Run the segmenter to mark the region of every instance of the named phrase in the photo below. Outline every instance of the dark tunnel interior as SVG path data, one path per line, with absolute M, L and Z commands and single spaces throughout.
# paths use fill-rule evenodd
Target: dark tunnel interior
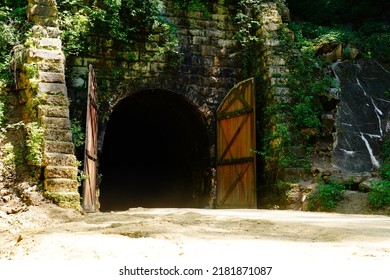
M 209 193 L 204 182 L 204 170 L 209 166 L 209 146 L 206 126 L 198 110 L 182 96 L 170 92 L 154 90 L 134 94 L 124 99 L 115 107 L 108 123 L 104 139 L 103 148 L 99 163 L 99 172 L 102 176 L 99 201 L 101 211 L 112 211 L 125 210 L 134 207 L 200 207 L 205 205 L 198 205 L 199 198 Z

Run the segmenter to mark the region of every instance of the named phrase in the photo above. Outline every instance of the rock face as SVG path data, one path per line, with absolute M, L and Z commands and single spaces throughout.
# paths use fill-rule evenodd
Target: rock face
M 389 134 L 390 126 L 389 120 L 390 102 L 390 98 L 384 93 L 390 89 L 390 70 L 376 61 L 363 61 L 361 62 L 338 62 L 333 65 L 333 69 L 336 76 L 340 83 L 341 90 L 338 95 L 340 102 L 336 117 L 335 128 L 336 128 L 332 162 L 334 166 L 342 171 L 358 173 L 372 171 L 380 167 L 380 145 L 382 138 Z

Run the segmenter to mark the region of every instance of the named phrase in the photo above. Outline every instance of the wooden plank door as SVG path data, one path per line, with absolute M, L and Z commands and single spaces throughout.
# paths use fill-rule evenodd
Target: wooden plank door
M 92 65 L 90 65 L 89 69 L 88 90 L 87 105 L 86 128 L 85 143 L 84 174 L 86 175 L 86 179 L 83 182 L 83 209 L 87 212 L 93 212 L 97 211 L 97 195 L 96 191 L 97 169 L 97 146 L 98 124 L 98 115 L 97 98 L 95 78 L 95 74 Z
M 256 140 L 255 100 L 254 79 L 252 78 L 237 84 L 225 97 L 217 110 L 217 194 L 216 203 L 218 208 L 257 208 L 256 185 L 256 162 L 254 153 Z

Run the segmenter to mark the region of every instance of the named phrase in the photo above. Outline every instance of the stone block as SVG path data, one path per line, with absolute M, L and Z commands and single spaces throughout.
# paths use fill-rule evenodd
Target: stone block
M 232 48 L 236 47 L 237 43 L 235 40 L 223 39 L 218 40 L 218 43 L 217 43 L 219 47 L 228 48 Z
M 77 167 L 61 166 L 46 166 L 44 172 L 44 177 L 47 179 L 60 178 L 64 178 L 73 180 L 77 180 L 77 177 L 78 171 Z
M 229 11 L 227 7 L 226 6 L 222 6 L 218 4 L 214 4 L 213 7 L 215 15 L 216 14 L 225 15 L 223 14 L 228 14 Z
M 30 4 L 27 9 L 27 14 L 31 16 L 40 15 L 38 16 L 47 17 L 54 17 L 58 14 L 58 10 L 56 6 L 54 5 L 48 5 L 34 4 Z
M 218 25 L 217 22 L 211 21 L 206 21 L 206 25 L 205 28 L 208 29 L 218 29 Z
M 77 166 L 77 160 L 75 156 L 70 154 L 52 153 L 44 153 L 44 166 Z
M 280 25 L 277 23 L 271 22 L 262 27 L 267 31 L 275 31 L 279 29 Z
M 154 72 L 161 72 L 166 71 L 167 67 L 167 64 L 166 63 L 152 62 L 150 65 L 150 70 Z
M 34 25 L 39 25 L 47 27 L 54 27 L 58 28 L 59 25 L 57 17 L 51 17 L 36 15 L 35 14 L 32 18 L 32 23 L 33 21 Z
M 71 192 L 76 191 L 78 187 L 78 183 L 77 180 L 68 179 L 60 178 L 52 178 L 50 179 L 46 179 L 44 182 L 44 186 L 45 190 L 53 192 Z
M 286 64 L 286 62 L 284 58 L 276 55 L 275 54 L 271 56 L 268 56 L 267 59 L 267 63 L 268 65 L 277 66 L 285 66 Z
M 46 95 L 45 97 L 40 100 L 40 104 L 42 105 L 59 106 L 69 107 L 69 102 L 68 98 L 62 95 Z
M 164 53 L 153 52 L 151 53 L 147 53 L 144 58 L 148 61 L 155 62 L 165 63 L 167 61 L 166 56 Z
M 187 16 L 189 17 L 187 18 L 198 20 L 203 17 L 203 13 L 198 11 L 194 11 L 192 12 L 188 12 Z
M 80 196 L 78 192 L 77 191 L 69 192 L 56 192 L 46 191 L 45 193 L 45 197 L 46 197 L 54 202 L 54 203 L 63 208 L 68 208 L 75 209 L 79 211 L 81 211 L 82 210 L 80 202 Z
M 225 38 L 225 31 L 221 30 L 211 30 L 207 29 L 206 32 L 206 36 L 208 37 L 221 38 Z
M 45 141 L 44 146 L 44 151 L 48 153 L 55 153 L 70 154 L 74 154 L 74 146 L 72 142 L 63 142 L 49 141 Z
M 278 78 L 273 77 L 270 79 L 271 85 L 276 86 L 284 86 L 284 88 L 287 84 L 287 79 L 282 77 L 276 77 Z
M 274 39 L 268 39 L 270 40 L 266 40 L 265 45 L 271 47 L 275 47 L 280 45 L 280 40 Z
M 274 87 L 273 90 L 274 95 L 279 101 L 284 102 L 288 102 L 290 101 L 290 97 L 289 92 L 290 94 L 289 88 L 281 86 L 277 87 Z
M 65 84 L 65 77 L 64 73 L 49 72 L 39 71 L 39 79 L 45 83 L 60 83 Z
M 45 129 L 70 129 L 70 122 L 69 118 L 64 118 L 50 117 L 42 116 L 42 124 Z
M 221 56 L 214 56 L 213 61 L 213 66 L 224 68 L 225 67 L 230 67 L 231 65 L 235 65 L 234 60 Z
M 220 22 L 227 22 L 228 20 L 228 15 L 213 14 L 212 16 L 211 14 L 211 18 L 213 21 Z
M 40 49 L 30 48 L 27 53 L 27 63 L 30 63 L 35 62 L 38 60 L 46 60 L 45 64 L 46 63 L 51 62 L 59 62 L 64 63 L 65 58 L 63 53 L 59 50 L 48 50 Z
M 68 142 L 72 141 L 72 135 L 71 130 L 67 129 L 45 129 L 44 134 L 46 140 L 49 141 L 63 141 L 65 142 L 70 141 Z
M 56 62 L 51 61 L 50 63 L 47 63 L 47 61 L 41 61 L 37 63 L 38 67 L 38 70 L 44 72 L 60 73 L 64 73 L 65 71 L 65 69 L 64 62 L 60 60 Z
M 193 36 L 192 40 L 192 44 L 199 45 L 207 45 L 209 42 L 209 38 L 204 36 Z
M 56 0 L 30 0 L 28 1 L 30 5 L 32 4 L 36 4 L 48 6 L 55 6 L 56 4 Z
M 36 25 L 32 27 L 32 33 L 34 37 L 39 38 L 58 38 L 59 36 L 59 28 L 57 27 L 47 27 L 39 25 Z
M 41 38 L 38 42 L 38 48 L 48 49 L 55 50 L 61 50 L 62 46 L 62 42 L 61 39 L 57 38 Z
M 285 66 L 272 65 L 268 67 L 268 73 L 269 77 L 275 76 L 279 76 L 288 73 L 288 68 Z
M 68 107 L 57 106 L 43 105 L 38 105 L 38 116 L 41 117 L 43 116 L 50 117 L 69 118 L 69 111 Z
M 211 46 L 202 46 L 201 51 L 201 55 L 204 56 L 214 56 L 218 54 L 219 49 L 217 47 Z
M 219 22 L 214 22 L 213 26 L 215 23 L 216 27 L 217 28 L 221 30 L 232 30 L 233 28 L 229 25 L 228 21 L 217 21 Z
M 195 29 L 190 29 L 188 33 L 193 36 L 205 36 L 205 31 L 197 28 Z
M 65 96 L 67 96 L 67 89 L 65 84 L 49 83 L 39 83 L 38 86 L 38 93 L 57 94 L 61 94 Z
M 137 63 L 132 63 L 131 65 L 131 69 L 135 71 L 149 71 L 150 69 L 150 64 L 152 63 L 146 62 L 135 62 Z

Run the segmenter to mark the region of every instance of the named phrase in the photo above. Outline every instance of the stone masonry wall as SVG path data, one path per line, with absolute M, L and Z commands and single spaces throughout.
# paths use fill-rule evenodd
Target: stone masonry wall
M 72 85 L 69 89 L 71 98 L 78 99 L 77 95 L 84 94 L 87 80 L 88 65 L 92 64 L 95 70 L 100 93 L 109 97 L 105 100 L 100 99 L 101 112 L 109 116 L 113 109 L 122 99 L 135 93 L 152 89 L 167 90 L 182 96 L 195 106 L 203 115 L 207 123 L 211 142 L 215 142 L 215 125 L 214 114 L 219 104 L 228 91 L 243 78 L 238 46 L 234 36 L 235 31 L 233 18 L 235 12 L 232 7 L 227 6 L 222 2 L 213 5 L 211 16 L 205 16 L 199 12 L 185 13 L 174 6 L 173 1 L 167 1 L 163 17 L 176 28 L 179 41 L 179 50 L 182 56 L 180 61 L 173 61 L 165 54 L 160 53 L 153 42 L 138 45 L 131 54 L 122 51 L 118 45 L 109 38 L 99 36 L 95 38 L 98 51 L 89 57 L 74 57 L 68 59 L 70 74 L 68 84 Z M 104 120 L 100 128 L 99 144 L 101 147 L 106 124 Z M 154 40 L 159 40 L 157 35 Z M 118 78 L 117 73 L 121 73 Z
M 62 49 L 62 43 L 59 37 L 59 29 L 57 15 L 57 9 L 55 0 L 29 0 L 27 15 L 29 19 L 33 24 L 31 36 L 25 44 L 28 48 L 25 62 L 20 70 L 19 84 L 18 85 L 22 102 L 25 103 L 24 110 L 24 123 L 36 122 L 43 130 L 42 164 L 43 174 L 44 194 L 62 207 L 80 208 L 80 196 L 78 192 L 77 171 L 77 163 L 74 151 L 69 115 L 69 103 L 67 95 L 67 88 L 65 82 L 65 59 Z
M 45 133 L 43 152 L 44 185 L 46 194 L 61 206 L 79 208 L 79 194 L 77 190 L 77 164 L 71 137 L 68 94 L 73 104 L 78 104 L 77 99 L 86 95 L 88 65 L 92 64 L 95 69 L 99 91 L 105 95 L 100 100 L 100 110 L 104 115 L 101 119 L 99 144 L 101 148 L 108 117 L 121 100 L 133 94 L 153 89 L 166 90 L 180 95 L 193 105 L 203 115 L 209 134 L 211 159 L 215 156 L 215 134 L 216 126 L 215 113 L 219 104 L 232 87 L 244 78 L 240 50 L 234 37 L 236 29 L 234 18 L 237 7 L 227 5 L 223 0 L 217 1 L 212 7 L 211 14 L 206 16 L 199 12 L 188 13 L 177 9 L 171 1 L 166 1 L 163 17 L 176 28 L 182 60 L 171 61 L 171 57 L 161 53 L 153 42 L 138 44 L 132 53 L 124 52 L 118 44 L 102 33 L 91 39 L 96 43 L 96 51 L 88 57 L 67 57 L 67 73 L 65 78 L 65 60 L 62 50 L 57 17 L 57 8 L 55 0 L 29 0 L 28 17 L 34 24 L 31 40 L 25 44 L 29 45 L 26 64 L 22 68 L 19 82 L 22 99 L 26 104 L 25 121 L 30 123 L 36 119 L 41 123 Z M 264 95 L 271 99 L 274 95 L 288 93 L 280 76 L 286 71 L 283 59 L 275 50 L 279 43 L 277 39 L 279 27 L 284 23 L 277 5 L 271 2 L 263 4 L 263 14 L 259 16 L 262 26 L 258 33 L 261 43 L 259 47 L 263 53 L 261 70 L 264 74 L 264 82 L 269 85 L 270 90 Z M 36 73 L 31 78 L 31 66 L 36 67 Z M 156 42 L 160 39 L 155 35 Z

